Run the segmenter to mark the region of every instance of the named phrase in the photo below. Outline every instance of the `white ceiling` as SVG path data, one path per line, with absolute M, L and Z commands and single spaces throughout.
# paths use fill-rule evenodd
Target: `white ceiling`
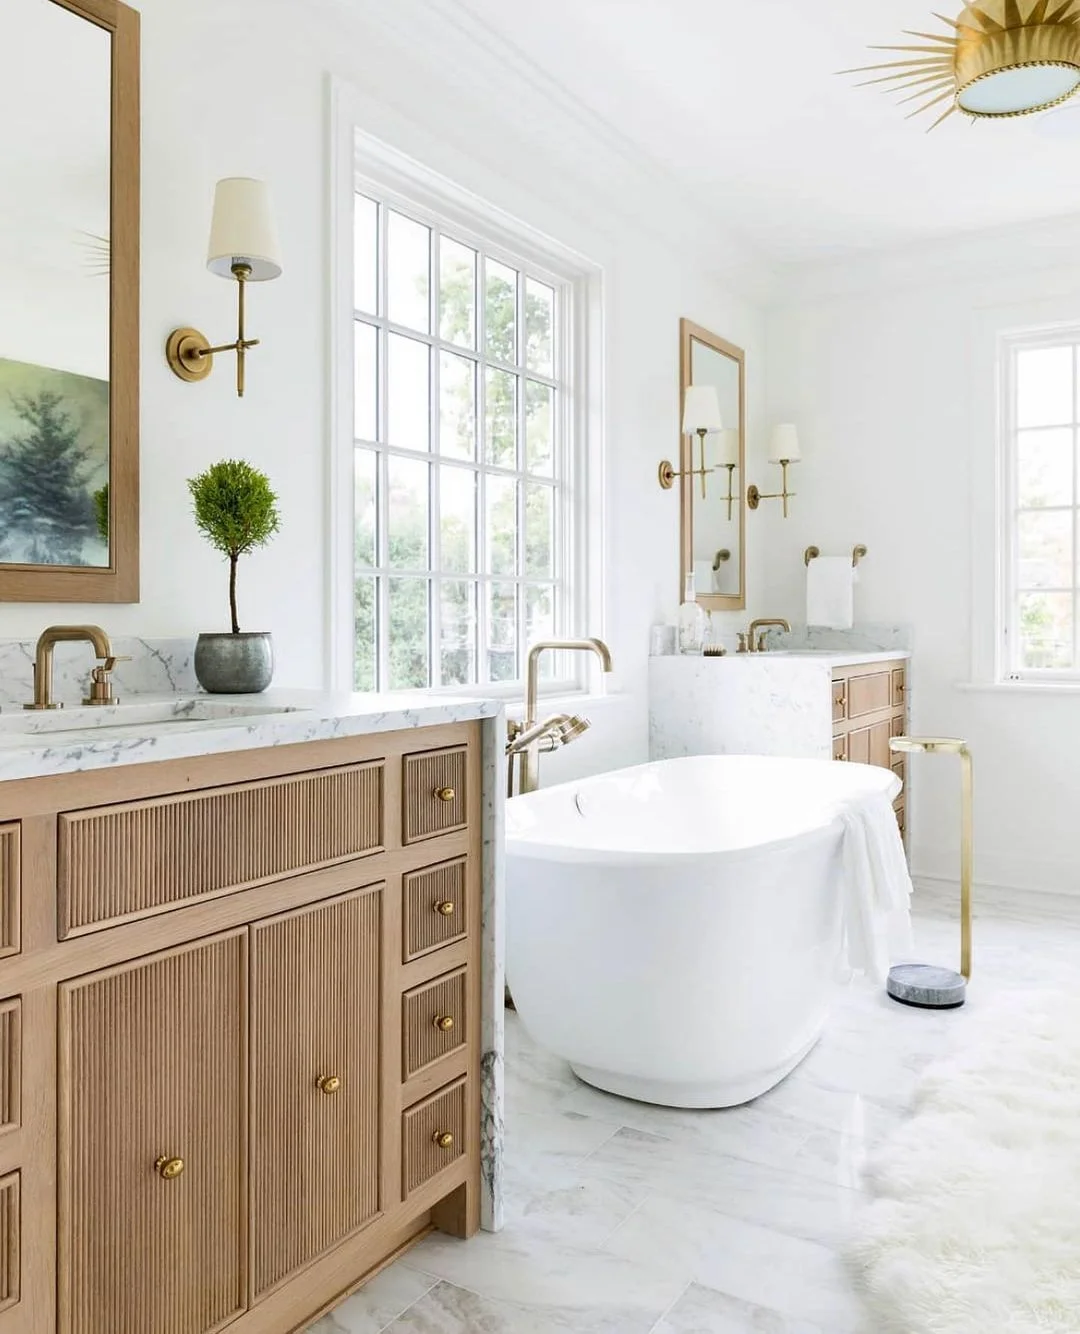
M 458 0 L 463 8 L 647 156 L 690 187 L 725 225 L 777 260 L 802 261 L 1080 211 L 1080 110 L 1057 113 L 1076 124 L 1076 137 L 1052 139 L 1036 131 L 1037 117 L 976 125 L 956 115 L 928 135 L 931 117 L 907 121 L 892 97 L 835 71 L 890 57 L 866 51 L 870 43 L 904 42 L 903 29 L 935 30 L 932 9 L 959 13 L 959 0 L 727 0 Z

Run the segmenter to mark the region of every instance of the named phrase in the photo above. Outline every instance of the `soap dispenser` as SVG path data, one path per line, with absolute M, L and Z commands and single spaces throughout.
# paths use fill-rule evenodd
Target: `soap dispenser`
M 696 601 L 695 574 L 691 571 L 686 574 L 684 598 L 679 610 L 678 621 L 679 650 L 681 654 L 702 654 L 709 636 L 709 618 L 707 613 Z

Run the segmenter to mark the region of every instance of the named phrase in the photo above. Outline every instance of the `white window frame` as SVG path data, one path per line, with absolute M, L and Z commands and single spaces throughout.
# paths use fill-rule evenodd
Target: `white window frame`
M 1080 683 L 1080 578 L 1076 569 L 1080 552 L 1080 415 L 1077 399 L 1080 394 L 1080 324 L 1070 323 L 999 335 L 998 344 L 999 407 L 997 503 L 997 611 L 996 679 L 1003 683 Z M 1073 599 L 1073 665 L 1068 668 L 1025 668 L 1019 661 L 1021 638 L 1019 622 L 1019 517 L 1017 427 L 1017 354 L 1034 349 L 1064 347 L 1073 348 L 1073 421 L 1041 429 L 1072 428 L 1074 457 L 1072 514 L 1073 526 L 1073 587 L 1050 591 L 1071 592 Z
M 562 290 L 555 341 L 566 360 L 547 380 L 565 377 L 559 447 L 572 452 L 563 460 L 562 479 L 571 499 L 559 540 L 567 611 L 556 633 L 578 636 L 604 632 L 600 569 L 604 538 L 603 492 L 599 480 L 602 463 L 603 417 L 601 317 L 603 276 L 597 266 L 359 129 L 356 91 L 335 80 L 331 85 L 332 189 L 331 224 L 331 454 L 329 470 L 329 532 L 328 683 L 332 689 L 353 690 L 354 582 L 353 439 L 353 200 L 358 191 L 518 269 L 523 263 L 530 275 Z M 582 655 L 563 655 L 573 675 L 544 682 L 544 694 L 576 694 L 588 688 L 591 668 Z M 522 696 L 522 680 L 436 687 L 437 693 L 490 695 L 512 699 Z M 430 336 L 402 330 L 437 349 L 442 346 L 437 329 Z M 483 591 L 487 579 L 482 570 L 476 576 L 462 576 Z M 438 570 L 433 513 L 431 569 Z M 524 597 L 518 615 L 519 642 L 524 632 Z M 431 652 L 438 653 L 436 626 L 432 626 Z M 487 646 L 481 634 L 477 667 Z M 438 413 L 438 397 L 432 393 L 432 414 Z M 377 324 L 391 329 L 383 312 Z M 379 658 L 385 668 L 385 645 Z

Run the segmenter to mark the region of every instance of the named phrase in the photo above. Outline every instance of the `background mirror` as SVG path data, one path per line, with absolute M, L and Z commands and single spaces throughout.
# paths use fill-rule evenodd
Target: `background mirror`
M 110 393 L 110 213 L 112 32 L 53 0 L 6 0 L 0 22 L 0 172 L 5 202 L 0 214 L 0 566 L 109 567 Z M 12 42 L 4 32 L 6 17 L 20 38 Z
M 682 579 L 692 569 L 699 602 L 709 610 L 735 610 L 745 608 L 745 508 L 744 504 L 745 422 L 745 359 L 743 350 L 685 319 L 681 323 L 681 410 L 688 385 L 710 385 L 716 390 L 723 429 L 705 435 L 705 493 L 702 497 L 702 477 L 690 471 L 702 467 L 699 438 L 683 435 L 680 452 L 682 476 Z

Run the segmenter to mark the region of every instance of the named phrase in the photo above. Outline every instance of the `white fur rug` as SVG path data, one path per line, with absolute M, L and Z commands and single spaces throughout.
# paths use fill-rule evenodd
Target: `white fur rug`
M 1076 1334 L 1080 1329 L 1080 995 L 1010 993 L 980 1012 L 958 1012 L 956 1055 L 931 1067 L 920 1086 L 914 1115 L 875 1156 L 868 1176 L 875 1199 L 862 1214 L 860 1237 L 853 1247 L 877 1334 Z

